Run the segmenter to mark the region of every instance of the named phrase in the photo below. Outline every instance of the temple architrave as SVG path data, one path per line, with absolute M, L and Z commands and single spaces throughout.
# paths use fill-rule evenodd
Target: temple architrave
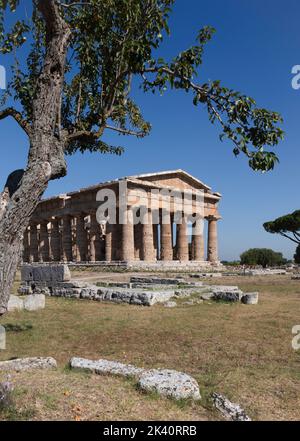
M 183 170 L 175 170 L 131 176 L 99 184 L 73 192 L 42 200 L 37 207 L 24 237 L 23 262 L 60 262 L 92 264 L 135 263 L 148 265 L 152 263 L 190 264 L 203 263 L 215 264 L 219 262 L 218 254 L 217 223 L 221 217 L 218 211 L 218 205 L 222 195 L 212 191 L 210 187 Z M 141 200 L 139 194 L 141 190 L 147 199 L 146 210 L 142 201 L 144 221 L 136 224 L 132 222 L 120 223 L 120 182 L 127 187 L 127 198 L 126 202 L 128 213 L 134 210 L 136 214 L 139 209 L 136 204 L 137 200 Z M 116 223 L 105 222 L 98 217 L 99 208 L 104 201 L 99 201 L 98 191 L 103 189 L 105 194 L 112 190 L 116 196 Z M 174 194 L 191 194 L 192 203 L 193 227 L 191 234 L 190 217 L 182 209 L 182 223 L 176 223 Z M 166 210 L 160 195 L 161 190 L 172 191 L 170 199 L 170 211 Z M 194 194 L 202 194 L 202 213 L 198 213 L 200 207 L 194 200 Z M 195 220 L 199 214 L 208 225 L 204 230 Z M 156 194 L 155 210 L 149 201 Z M 207 230 L 207 239 L 203 236 Z M 205 240 L 207 253 L 205 257 Z

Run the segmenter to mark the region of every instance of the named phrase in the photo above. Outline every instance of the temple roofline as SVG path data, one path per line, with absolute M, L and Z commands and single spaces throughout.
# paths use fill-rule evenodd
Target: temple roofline
M 138 179 L 150 177 L 154 177 L 165 176 L 173 174 L 177 174 L 185 177 L 189 179 L 193 182 L 199 185 L 205 189 L 207 190 L 211 190 L 211 187 L 201 181 L 195 177 L 184 170 L 180 169 L 176 169 L 174 170 L 170 170 L 152 173 L 146 173 L 137 175 L 129 176 L 125 177 L 127 178 L 131 178 Z
M 143 178 L 161 176 L 166 176 L 172 174 L 177 174 L 185 177 L 195 183 L 206 191 L 206 196 L 210 197 L 213 199 L 221 199 L 222 195 L 218 192 L 212 192 L 210 187 L 201 181 L 182 169 L 172 170 L 153 173 L 148 173 L 136 175 L 127 176 L 120 178 L 103 182 L 101 182 L 91 186 L 81 188 L 75 191 L 48 197 L 41 200 L 40 203 L 57 199 L 67 199 L 72 196 L 77 194 L 94 190 L 100 189 L 107 186 L 114 185 L 118 184 L 120 181 L 125 180 L 136 184 L 140 183 L 140 185 L 151 186 L 154 188 L 168 188 L 177 189 L 173 186 L 163 185 L 149 181 L 145 179 L 143 182 Z

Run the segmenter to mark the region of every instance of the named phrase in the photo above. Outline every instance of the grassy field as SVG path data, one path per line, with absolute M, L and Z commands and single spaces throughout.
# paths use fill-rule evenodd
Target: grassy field
M 235 284 L 245 291 L 260 291 L 259 305 L 228 304 L 211 302 L 190 306 L 181 304 L 172 309 L 157 305 L 151 308 L 116 304 L 50 298 L 46 298 L 46 309 L 35 313 L 23 312 L 11 313 L 1 319 L 0 324 L 21 325 L 20 331 L 12 326 L 7 335 L 7 351 L 0 351 L 0 359 L 29 356 L 53 356 L 59 363 L 59 371 L 12 374 L 12 380 L 15 385 L 15 407 L 5 414 L 0 412 L 0 419 L 43 419 L 158 420 L 195 420 L 220 419 L 220 415 L 213 411 L 210 400 L 211 391 L 223 393 L 230 399 L 240 404 L 254 420 L 300 420 L 300 352 L 292 349 L 292 327 L 300 323 L 300 281 L 290 281 L 290 276 L 267 276 L 262 277 L 228 277 L 207 283 Z M 159 367 L 181 370 L 190 374 L 198 381 L 203 399 L 200 403 L 176 402 L 154 396 L 147 396 L 137 390 L 133 382 L 111 377 L 104 377 L 72 372 L 68 368 L 68 362 L 73 355 L 94 359 L 105 358 L 133 364 L 147 368 Z M 102 274 L 102 280 L 128 280 L 129 274 Z M 88 277 L 96 279 L 97 275 L 89 273 Z

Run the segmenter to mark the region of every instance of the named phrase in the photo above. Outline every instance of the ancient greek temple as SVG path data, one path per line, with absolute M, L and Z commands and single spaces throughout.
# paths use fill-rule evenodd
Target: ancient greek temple
M 110 181 L 69 193 L 41 200 L 33 215 L 29 226 L 24 236 L 24 245 L 23 262 L 57 262 L 105 264 L 133 262 L 142 264 L 171 262 L 175 263 L 202 262 L 218 263 L 217 222 L 221 218 L 217 208 L 221 197 L 220 193 L 213 192 L 209 186 L 182 170 L 143 174 Z M 108 195 L 113 192 L 116 196 L 116 218 L 114 223 L 99 218 L 98 212 L 107 199 L 99 200 L 99 190 Z M 138 213 L 137 200 L 144 209 L 143 216 L 146 221 L 121 223 L 119 210 L 121 206 L 120 183 L 127 188 L 125 205 L 127 212 L 126 216 L 132 212 Z M 175 211 L 174 195 L 180 195 L 184 193 L 191 195 L 191 211 L 187 214 L 182 204 L 182 222 L 177 222 L 178 205 Z M 203 213 L 198 213 L 199 207 L 195 198 L 197 194 L 202 194 L 203 202 L 201 209 Z M 166 195 L 169 191 L 170 210 L 165 209 L 164 200 L 167 196 L 161 197 L 161 192 Z M 199 214 L 207 225 L 204 229 L 199 222 L 194 222 Z M 194 228 L 192 233 L 189 219 L 192 214 Z M 157 200 L 153 206 L 153 198 Z M 207 238 L 203 237 L 206 231 Z M 143 198 L 139 197 L 142 192 Z

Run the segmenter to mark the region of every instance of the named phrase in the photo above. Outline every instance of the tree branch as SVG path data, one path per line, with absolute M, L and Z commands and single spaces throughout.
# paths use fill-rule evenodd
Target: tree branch
M 279 234 L 286 238 L 287 238 L 292 241 L 298 244 L 298 245 L 300 244 L 300 240 L 298 240 L 294 239 L 287 234 L 280 232 Z
M 80 6 L 92 6 L 92 3 L 88 2 L 74 2 L 70 4 L 61 3 L 59 0 L 56 0 L 56 3 L 60 6 L 66 8 L 70 8 Z
M 99 138 L 103 133 L 105 128 L 105 126 L 101 126 L 97 132 L 95 132 L 87 130 L 82 130 L 69 134 L 66 138 L 66 143 L 70 143 L 81 139 L 86 139 L 95 140 Z
M 299 233 L 295 232 L 293 232 L 293 234 L 296 240 L 298 240 L 300 244 L 300 236 Z
M 138 137 L 144 137 L 145 135 L 146 134 L 142 131 L 138 131 L 138 132 L 131 130 L 127 129 L 123 129 L 121 128 L 108 125 L 106 125 L 105 128 L 118 132 L 125 135 L 130 135 Z
M 31 134 L 32 129 L 30 124 L 27 120 L 23 118 L 22 114 L 15 109 L 11 107 L 10 107 L 0 111 L 0 120 L 2 120 L 10 116 L 14 118 L 14 119 L 19 125 L 26 133 L 29 137 Z
M 174 71 L 169 68 L 156 66 L 157 67 L 148 68 L 144 69 L 141 73 L 141 74 L 148 73 L 156 73 L 160 72 L 165 73 L 169 75 L 171 75 L 175 78 L 178 78 L 183 80 L 187 82 L 192 89 L 198 93 L 207 95 L 207 92 L 203 87 L 196 84 L 189 78 L 185 76 L 180 75 Z

